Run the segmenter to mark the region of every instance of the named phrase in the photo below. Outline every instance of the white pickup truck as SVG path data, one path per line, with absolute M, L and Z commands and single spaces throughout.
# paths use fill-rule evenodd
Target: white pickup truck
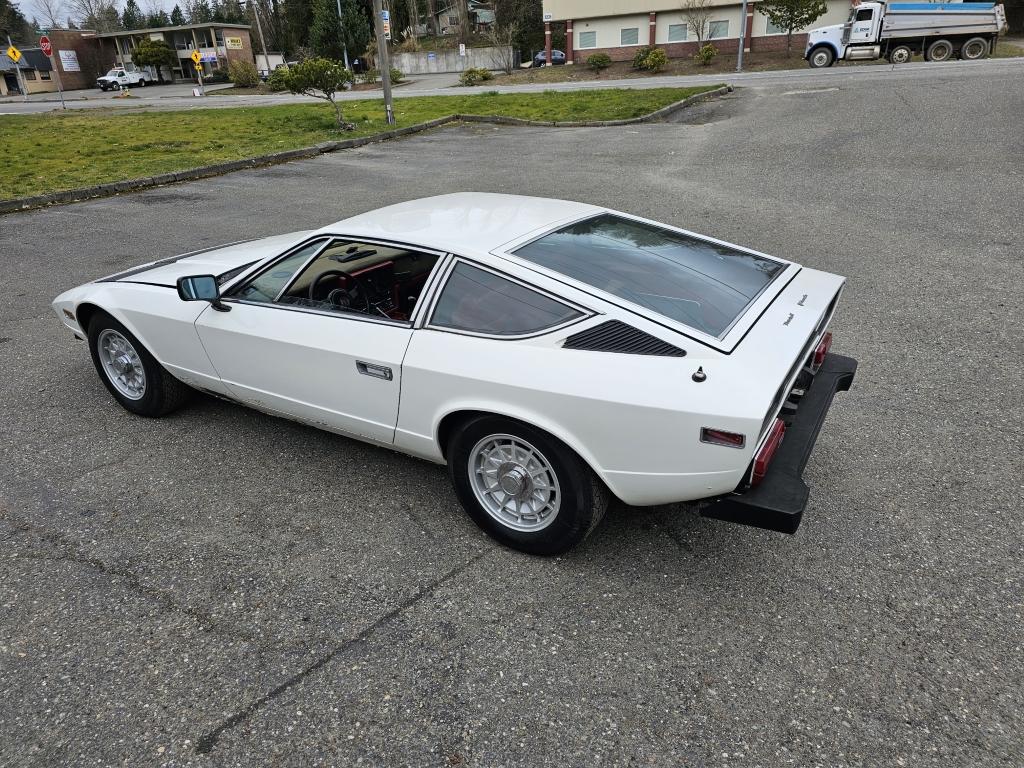
M 846 23 L 809 30 L 804 57 L 812 68 L 828 67 L 838 60 L 874 60 L 885 57 L 894 64 L 909 62 L 915 54 L 923 54 L 927 61 L 946 61 L 955 55 L 970 60 L 985 58 L 994 49 L 998 35 L 1007 29 L 1004 7 L 1000 4 L 981 2 L 879 2 L 855 3 Z
M 147 86 L 147 76 L 145 72 L 129 71 L 122 68 L 113 68 L 104 75 L 98 78 L 96 82 L 98 87 L 104 92 L 110 89 L 117 90 L 137 85 L 141 87 Z

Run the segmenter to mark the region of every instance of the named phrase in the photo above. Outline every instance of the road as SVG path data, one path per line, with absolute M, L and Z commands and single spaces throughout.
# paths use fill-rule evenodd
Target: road
M 281 765 L 537 766 L 652 765 L 1018 767 L 1024 757 L 1022 399 L 1021 219 L 1024 75 L 1002 63 L 998 78 L 984 64 L 878 86 L 874 78 L 827 74 L 801 84 L 760 82 L 666 123 L 615 129 L 539 129 L 474 125 L 434 131 L 403 140 L 146 192 L 0 217 L 5 282 L 0 310 L 0 541 L 0 766 L 104 765 L 233 766 Z M 141 420 L 119 409 L 95 376 L 85 347 L 64 330 L 47 305 L 60 290 L 136 263 L 226 241 L 316 226 L 385 204 L 450 190 L 545 193 L 623 208 L 848 276 L 835 324 L 835 349 L 861 360 L 855 388 L 837 398 L 805 474 L 813 493 L 802 528 L 793 537 L 702 519 L 683 507 L 614 509 L 584 546 L 558 559 L 531 558 L 501 548 L 479 533 L 457 505 L 444 469 L 205 397 L 166 420 Z
M 720 74 L 704 76 L 670 76 L 578 82 L 527 84 L 505 86 L 486 85 L 477 87 L 453 89 L 454 77 L 447 75 L 418 76 L 409 85 L 393 90 L 395 99 L 418 96 L 461 95 L 483 92 L 519 93 L 619 88 L 681 87 L 726 82 L 742 87 L 766 87 L 789 84 L 795 87 L 841 86 L 854 83 L 888 83 L 950 78 L 971 80 L 980 76 L 1001 77 L 1024 72 L 1024 57 L 970 62 L 953 61 L 942 63 L 915 62 L 897 67 L 889 65 L 857 65 L 815 70 L 806 67 L 790 70 Z M 113 100 L 113 95 L 90 91 L 88 99 L 68 100 L 69 109 L 110 109 L 113 104 L 128 109 L 171 110 L 273 105 L 287 103 L 309 103 L 317 101 L 310 97 L 291 95 L 217 95 L 214 89 L 204 99 L 190 96 L 190 86 L 167 86 L 163 88 L 133 89 L 131 101 Z M 0 101 L 0 115 L 36 113 L 59 109 L 60 105 L 51 99 L 47 101 Z M 379 93 L 360 91 L 341 94 L 339 100 L 361 100 L 380 97 Z

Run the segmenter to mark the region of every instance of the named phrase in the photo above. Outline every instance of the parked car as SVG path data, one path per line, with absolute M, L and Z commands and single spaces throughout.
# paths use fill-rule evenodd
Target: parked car
M 194 388 L 264 411 L 447 465 L 460 502 L 480 527 L 509 546 L 540 555 L 564 552 L 587 536 L 602 517 L 612 495 L 633 506 L 704 499 L 702 514 L 787 532 L 796 531 L 809 496 L 801 475 L 836 391 L 850 388 L 857 361 L 830 353 L 832 319 L 845 278 L 639 217 L 581 203 L 505 195 L 462 193 L 406 202 L 356 216 L 316 230 L 244 242 L 157 261 L 71 289 L 52 304 L 65 325 L 88 344 L 95 368 L 110 393 L 125 409 L 142 416 L 162 416 L 183 405 Z
M 565 53 L 559 50 L 552 50 L 552 57 L 551 61 L 553 65 L 564 65 L 566 62 L 566 58 Z M 547 61 L 546 51 L 541 51 L 533 58 L 533 67 L 542 67 L 546 65 Z
M 121 68 L 116 68 L 111 70 L 97 79 L 97 85 L 102 91 L 113 90 L 119 90 L 123 88 L 137 85 L 144 88 L 147 84 L 146 74 L 143 72 L 131 72 Z

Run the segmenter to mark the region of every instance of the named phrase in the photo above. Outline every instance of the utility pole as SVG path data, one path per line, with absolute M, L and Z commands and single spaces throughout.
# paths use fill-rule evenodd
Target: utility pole
M 260 20 L 259 15 L 258 0 L 250 0 L 251 5 L 256 22 L 265 60 L 265 63 L 268 79 L 271 73 L 267 48 Z
M 741 13 L 741 22 L 736 71 L 741 73 L 743 65 L 744 50 L 746 43 L 747 17 L 748 0 L 742 0 Z
M 343 52 L 343 56 L 345 69 L 350 69 L 350 67 L 347 49 L 347 45 L 345 41 L 343 21 L 341 0 L 337 0 L 337 9 L 339 21 L 339 28 L 342 34 Z
M 388 47 L 388 42 L 385 36 L 383 21 L 384 21 L 382 0 L 373 0 L 374 16 L 374 25 L 376 30 L 378 67 L 380 73 L 383 90 L 387 125 L 395 125 L 395 120 L 392 102 L 390 70 L 390 63 Z

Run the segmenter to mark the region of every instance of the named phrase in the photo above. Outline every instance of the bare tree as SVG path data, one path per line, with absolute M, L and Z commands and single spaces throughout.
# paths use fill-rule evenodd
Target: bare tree
M 708 37 L 711 17 L 714 11 L 709 0 L 683 0 L 680 7 L 683 17 L 692 29 L 699 44 L 703 44 Z
M 517 41 L 520 31 L 518 23 L 512 22 L 500 26 L 496 23 L 492 24 L 485 34 L 487 41 L 492 48 L 491 56 L 493 65 L 507 74 L 511 74 L 517 66 Z
M 418 43 L 420 21 L 419 0 L 407 0 L 409 14 L 410 24 L 412 31 L 411 35 L 414 47 L 417 51 L 419 47 Z
M 456 0 L 455 3 L 458 11 L 459 23 L 459 32 L 458 36 L 460 43 L 469 44 L 472 30 L 472 21 L 469 7 L 468 0 Z
M 436 0 L 427 0 L 427 13 L 428 17 L 427 22 L 427 31 L 429 35 L 436 37 L 439 33 L 437 26 L 437 19 Z
M 44 26 L 51 28 L 61 28 L 63 24 L 62 20 L 66 15 L 66 8 L 63 0 L 35 0 L 34 6 L 34 10 L 41 20 Z
M 115 2 L 111 0 L 69 0 L 68 6 L 71 13 L 83 28 L 92 29 L 99 32 L 107 32 L 117 30 L 120 25 L 120 19 Z

